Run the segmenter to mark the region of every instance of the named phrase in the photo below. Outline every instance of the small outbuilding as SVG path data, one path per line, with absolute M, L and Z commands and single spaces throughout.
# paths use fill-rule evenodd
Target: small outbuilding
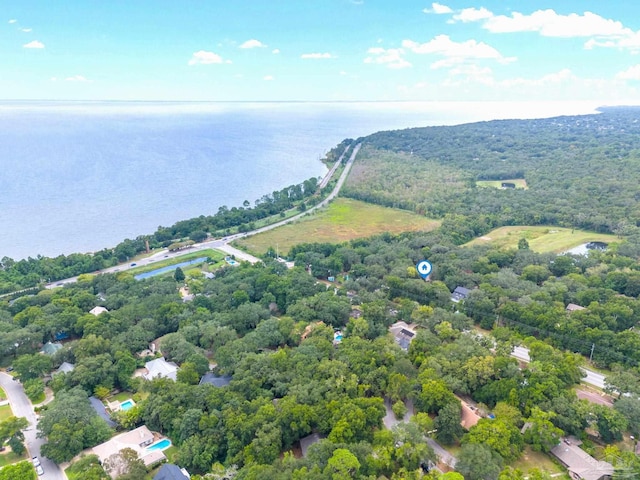
M 581 310 L 585 310 L 585 307 L 573 303 L 569 303 L 566 307 L 566 311 L 569 312 L 571 312 Z

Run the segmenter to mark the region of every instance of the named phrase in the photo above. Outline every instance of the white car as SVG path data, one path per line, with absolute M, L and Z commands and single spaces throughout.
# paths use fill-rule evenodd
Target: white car
M 32 457 L 32 462 L 35 468 L 41 465 L 41 463 L 37 456 L 33 456 L 35 457 Z
M 43 475 L 44 473 L 43 467 L 41 465 L 37 465 L 39 466 L 36 466 L 36 471 L 39 476 Z

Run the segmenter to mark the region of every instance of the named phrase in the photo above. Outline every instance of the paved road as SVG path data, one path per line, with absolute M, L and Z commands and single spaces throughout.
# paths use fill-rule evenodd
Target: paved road
M 211 249 L 218 249 L 243 260 L 256 263 L 261 260 L 228 244 L 235 240 L 271 230 L 295 221 L 316 210 L 324 207 L 337 196 L 347 178 L 356 156 L 362 144 L 358 144 L 354 148 L 346 165 L 332 192 L 320 203 L 299 214 L 276 223 L 248 232 L 231 235 L 220 239 L 216 239 L 200 243 L 176 252 L 165 250 L 160 251 L 148 257 L 126 264 L 122 264 L 102 270 L 98 273 L 115 273 L 142 266 L 147 266 L 163 260 L 179 257 L 188 253 Z M 47 284 L 45 288 L 50 289 L 77 282 L 78 277 L 76 276 Z
M 581 366 L 581 370 L 585 373 L 585 377 L 583 377 L 582 382 L 596 387 L 604 390 L 605 384 L 605 376 L 599 373 Z M 530 362 L 529 350 L 527 348 L 520 346 L 515 346 L 511 354 L 514 357 L 522 361 L 526 362 Z
M 4 372 L 0 372 L 0 385 L 6 393 L 14 415 L 18 417 L 24 417 L 29 421 L 29 426 L 24 432 L 26 445 L 30 456 L 39 456 L 44 471 L 44 475 L 38 478 L 45 480 L 66 480 L 66 476 L 61 468 L 51 460 L 41 456 L 40 451 L 41 445 L 46 442 L 42 439 L 36 437 L 37 429 L 37 419 L 31 403 L 25 394 L 22 384 L 12 379 L 14 378 Z
M 432 448 L 442 463 L 444 463 L 450 467 L 455 469 L 457 461 L 456 457 L 452 455 L 436 442 L 434 439 L 427 437 L 426 440 L 427 444 Z
M 348 145 L 344 150 L 338 160 L 334 164 L 327 174 L 325 176 L 319 185 L 319 189 L 325 188 L 330 180 L 333 176 L 336 170 L 342 162 L 345 155 L 348 151 L 351 145 Z

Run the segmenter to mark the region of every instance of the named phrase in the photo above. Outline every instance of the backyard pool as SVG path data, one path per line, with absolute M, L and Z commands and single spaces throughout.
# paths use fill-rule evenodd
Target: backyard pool
M 164 450 L 170 447 L 171 445 L 171 440 L 167 438 L 165 438 L 147 447 L 146 450 L 149 451 Z
M 120 409 L 124 411 L 131 409 L 135 404 L 135 403 L 132 399 L 128 399 L 120 404 Z

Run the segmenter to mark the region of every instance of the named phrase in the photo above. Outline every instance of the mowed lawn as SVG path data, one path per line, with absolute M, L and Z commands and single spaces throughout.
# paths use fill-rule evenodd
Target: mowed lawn
M 518 242 L 521 238 L 525 238 L 528 242 L 531 250 L 541 253 L 551 252 L 560 253 L 588 242 L 595 241 L 610 243 L 618 240 L 616 235 L 596 233 L 582 230 L 547 226 L 509 226 L 499 228 L 469 242 L 465 245 L 491 244 L 503 248 L 517 248 Z
M 479 187 L 488 187 L 500 189 L 502 188 L 502 183 L 513 183 L 516 189 L 528 189 L 528 187 L 525 179 L 520 178 L 518 179 L 492 180 L 488 181 L 476 181 L 476 185 Z
M 234 242 L 238 247 L 257 255 L 264 254 L 270 248 L 278 248 L 280 255 L 285 255 L 292 246 L 300 243 L 321 242 L 339 243 L 358 238 L 363 238 L 386 232 L 393 233 L 398 233 L 410 231 L 432 231 L 440 225 L 440 221 L 431 219 L 406 211 L 378 206 L 350 199 L 340 198 L 334 201 L 326 208 L 311 214 L 293 223 L 256 235 Z

